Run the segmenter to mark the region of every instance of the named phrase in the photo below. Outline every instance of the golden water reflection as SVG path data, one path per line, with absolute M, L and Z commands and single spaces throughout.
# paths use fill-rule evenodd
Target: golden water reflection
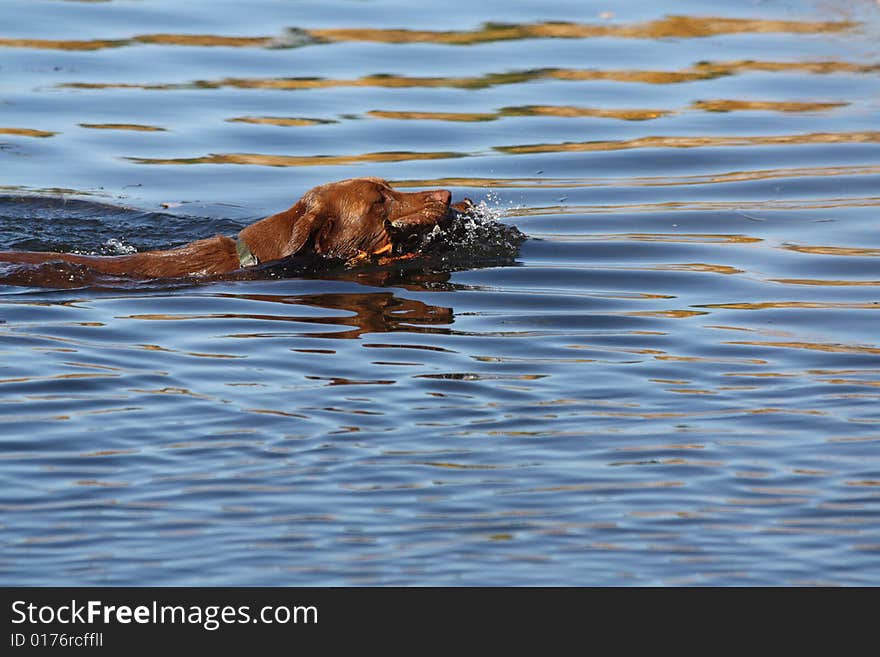
M 880 256 L 880 248 L 867 248 L 845 247 L 809 245 L 786 244 L 780 248 L 801 253 L 816 255 L 849 256 L 864 257 L 875 257 Z
M 509 154 L 521 154 L 614 151 L 636 149 L 726 147 L 852 143 L 880 143 L 880 130 L 863 132 L 815 133 L 784 135 L 701 136 L 653 136 L 624 140 L 554 143 L 504 146 L 494 146 L 494 150 Z M 366 162 L 393 162 L 458 158 L 472 156 L 472 154 L 448 151 L 432 152 L 410 152 L 399 151 L 356 154 L 324 155 L 294 155 L 247 153 L 218 153 L 192 157 L 160 158 L 126 157 L 127 160 L 140 164 L 167 165 L 200 164 L 238 164 L 283 167 L 329 165 L 345 165 Z M 727 174 L 730 180 L 749 180 L 749 174 Z M 856 199 L 857 204 L 874 204 L 875 198 Z M 762 202 L 759 207 L 765 209 L 779 203 Z M 761 179 L 762 173 L 752 171 L 751 179 Z M 838 207 L 838 203 L 832 203 L 829 207 Z M 849 199 L 846 204 L 852 205 L 854 201 Z M 813 207 L 822 207 L 812 202 Z M 746 202 L 737 205 L 745 207 Z
M 579 118 L 586 117 L 638 121 L 654 119 L 671 114 L 673 110 L 649 109 L 629 109 L 595 108 L 567 106 L 550 106 L 531 105 L 527 106 L 505 107 L 495 112 L 467 113 L 420 111 L 394 111 L 374 110 L 367 112 L 368 117 L 401 120 L 425 120 L 471 122 L 491 121 L 506 117 L 523 117 L 550 116 L 560 118 Z
M 866 198 L 839 198 L 808 200 L 728 201 L 695 201 L 619 204 L 587 205 L 561 205 L 525 208 L 511 208 L 507 213 L 510 217 L 587 214 L 603 214 L 611 212 L 641 213 L 674 212 L 716 212 L 721 211 L 732 212 L 746 219 L 757 221 L 765 221 L 758 215 L 763 211 L 790 210 L 807 210 L 843 208 L 874 207 L 880 205 L 880 197 L 868 197 Z M 745 214 L 747 209 L 758 214 Z
M 771 111 L 792 113 L 797 112 L 807 112 L 826 111 L 846 106 L 848 102 L 808 102 L 774 101 L 727 100 L 717 99 L 694 101 L 691 105 L 692 109 L 715 112 L 748 111 Z
M 296 127 L 336 123 L 338 121 L 326 119 L 320 119 L 297 117 L 282 117 L 260 116 L 244 116 L 227 119 L 228 122 L 236 122 L 287 127 Z
M 255 89 L 298 90 L 350 87 L 405 88 L 444 88 L 483 89 L 499 85 L 516 84 L 538 80 L 590 81 L 604 80 L 622 82 L 652 84 L 674 84 L 713 79 L 750 72 L 824 74 L 840 73 L 869 74 L 880 71 L 880 64 L 859 64 L 838 60 L 781 62 L 746 60 L 725 62 L 699 62 L 687 68 L 669 71 L 626 69 L 586 69 L 544 68 L 469 76 L 421 77 L 386 74 L 371 74 L 359 78 L 339 79 L 315 77 L 266 78 L 226 78 L 179 83 L 79 82 L 59 83 L 56 88 L 89 89 L 132 89 L 155 90 L 239 88 Z
M 87 123 L 80 123 L 79 126 L 84 128 L 91 129 L 116 130 L 141 131 L 144 132 L 163 132 L 167 130 L 164 128 L 154 126 L 139 124 L 117 123 L 103 123 L 99 124 Z
M 244 153 L 210 154 L 205 156 L 176 158 L 151 158 L 129 157 L 125 159 L 139 164 L 162 165 L 212 164 L 234 164 L 282 167 L 315 166 L 331 166 L 353 164 L 365 162 L 393 162 L 442 159 L 463 157 L 464 154 L 449 152 L 381 152 L 355 155 L 312 155 L 302 156 Z
M 849 103 L 826 103 L 816 102 L 806 103 L 786 101 L 741 101 L 714 100 L 710 101 L 695 101 L 685 110 L 630 108 L 608 108 L 553 105 L 532 105 L 504 107 L 492 112 L 463 112 L 412 110 L 388 110 L 374 109 L 365 113 L 372 118 L 396 120 L 461 122 L 482 122 L 493 121 L 508 117 L 600 118 L 628 121 L 646 121 L 688 110 L 722 112 L 753 110 L 781 112 L 804 112 L 825 111 L 845 106 Z M 334 119 L 244 116 L 227 119 L 226 121 L 296 127 L 337 123 Z
M 880 280 L 856 280 L 834 279 L 823 280 L 821 279 L 804 279 L 785 278 L 781 279 L 768 279 L 772 282 L 788 285 L 825 286 L 880 286 Z
M 566 178 L 542 177 L 502 178 L 453 177 L 437 178 L 403 179 L 393 180 L 395 187 L 441 187 L 450 186 L 484 188 L 520 188 L 537 189 L 636 186 L 640 187 L 667 186 L 708 185 L 788 178 L 850 176 L 871 176 L 880 174 L 880 166 L 869 166 L 855 165 L 850 166 L 816 167 L 800 167 L 738 171 L 680 176 L 637 176 L 624 178 L 604 177 Z
M 594 23 L 546 22 L 519 24 L 485 23 L 479 29 L 451 31 L 369 28 L 347 28 L 291 29 L 279 36 L 235 36 L 200 34 L 165 33 L 138 35 L 119 39 L 58 39 L 0 38 L 0 47 L 86 51 L 146 44 L 168 46 L 247 48 L 295 47 L 323 42 L 361 41 L 390 44 L 423 43 L 464 46 L 501 41 L 536 39 L 577 39 L 600 38 L 639 39 L 675 39 L 702 38 L 721 35 L 765 33 L 804 34 L 839 33 L 858 27 L 860 23 L 849 21 L 802 21 L 672 15 L 652 21 L 632 23 Z
M 854 143 L 871 143 L 880 142 L 880 131 L 861 131 L 858 132 L 814 133 L 783 135 L 725 136 L 650 136 L 626 140 L 619 140 L 557 143 L 553 144 L 537 144 L 494 147 L 499 151 L 512 154 L 571 152 L 612 151 L 645 148 L 683 148 L 809 144 Z
M 51 137 L 57 134 L 57 132 L 26 128 L 0 127 L 0 134 L 41 138 Z
M 834 343 L 816 343 L 792 341 L 731 341 L 724 344 L 739 345 L 744 345 L 775 348 L 794 349 L 837 353 L 868 354 L 876 355 L 880 353 L 880 348 L 863 345 L 853 345 Z
M 588 38 L 622 38 L 631 39 L 698 38 L 728 34 L 771 33 L 807 34 L 842 32 L 857 27 L 857 22 L 827 21 L 822 22 L 679 16 L 674 15 L 651 21 L 629 24 L 606 23 L 602 24 L 583 24 L 563 22 L 550 22 L 521 24 L 486 23 L 477 31 L 443 31 L 355 28 L 317 29 L 308 31 L 311 36 L 325 41 L 368 41 L 382 43 L 439 43 L 451 45 L 471 45 L 488 42 L 543 38 L 581 39 Z

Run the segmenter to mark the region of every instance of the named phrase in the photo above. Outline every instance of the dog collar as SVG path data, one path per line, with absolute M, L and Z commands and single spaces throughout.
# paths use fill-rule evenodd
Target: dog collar
M 259 260 L 252 252 L 244 240 L 239 236 L 236 241 L 236 250 L 241 267 L 244 268 L 255 266 L 259 264 Z

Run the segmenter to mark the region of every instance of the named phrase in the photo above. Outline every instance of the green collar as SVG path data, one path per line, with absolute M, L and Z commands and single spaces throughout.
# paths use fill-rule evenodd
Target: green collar
M 255 266 L 259 264 L 259 260 L 252 252 L 244 240 L 239 236 L 236 241 L 236 250 L 241 267 L 244 268 Z

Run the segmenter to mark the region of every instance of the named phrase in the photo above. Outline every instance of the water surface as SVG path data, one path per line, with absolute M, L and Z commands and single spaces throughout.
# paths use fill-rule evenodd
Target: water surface
M 874 2 L 637 3 L 561 2 L 225 2 L 8 0 L 0 30 L 0 249 L 47 249 L 112 254 L 174 245 L 238 228 L 288 206 L 313 185 L 357 175 L 381 175 L 403 189 L 443 187 L 481 203 L 485 218 L 518 227 L 530 238 L 513 251 L 492 251 L 493 230 L 459 235 L 461 259 L 394 271 L 277 272 L 249 280 L 86 284 L 76 271 L 52 289 L 31 286 L 26 272 L 3 270 L 0 288 L 0 581 L 25 585 L 701 585 L 880 584 L 880 346 L 878 335 L 880 160 L 880 10 Z

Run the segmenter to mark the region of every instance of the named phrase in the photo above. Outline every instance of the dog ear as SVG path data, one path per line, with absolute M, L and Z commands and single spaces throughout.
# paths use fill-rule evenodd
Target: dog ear
M 289 242 L 284 249 L 284 257 L 294 255 L 303 249 L 314 234 L 326 224 L 328 220 L 324 213 L 320 203 L 312 203 L 302 214 L 294 218 Z
M 308 245 L 310 239 L 323 223 L 326 214 L 318 200 L 304 198 L 287 210 L 274 214 L 246 227 L 239 232 L 239 238 L 244 241 L 254 255 L 261 262 L 267 262 L 295 255 Z
M 315 250 L 319 253 L 329 253 L 335 250 L 336 245 L 333 237 L 333 233 L 336 222 L 335 218 L 331 217 L 326 217 L 316 228 L 314 239 Z

